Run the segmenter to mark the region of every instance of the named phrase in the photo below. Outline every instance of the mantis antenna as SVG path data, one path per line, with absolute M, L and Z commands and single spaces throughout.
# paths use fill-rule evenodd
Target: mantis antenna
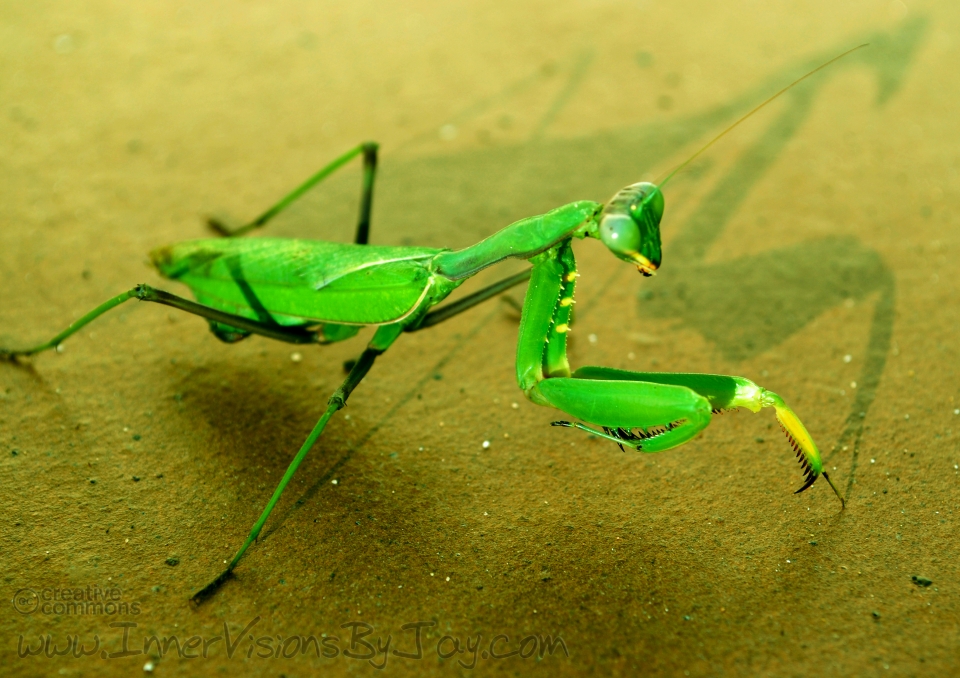
M 658 189 L 662 188 L 667 182 L 699 156 L 740 124 L 782 95 L 803 81 L 837 61 L 860 49 L 867 47 L 870 43 L 865 43 L 846 51 L 815 68 L 791 83 L 761 103 L 728 127 L 697 151 L 685 161 L 674 169 L 657 185 Z

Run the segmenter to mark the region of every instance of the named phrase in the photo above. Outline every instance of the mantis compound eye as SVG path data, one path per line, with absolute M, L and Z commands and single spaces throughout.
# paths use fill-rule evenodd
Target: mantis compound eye
M 604 208 L 600 221 L 600 238 L 604 243 L 618 258 L 636 265 L 642 274 L 649 276 L 659 267 L 661 260 L 661 248 L 659 226 L 663 211 L 664 203 L 662 194 L 655 185 L 643 182 L 626 187 L 617 193 Z
M 640 233 L 638 227 L 630 216 L 623 214 L 604 214 L 601 220 L 600 227 L 601 239 L 608 248 L 620 258 L 631 258 L 634 253 L 639 252 L 640 244 Z

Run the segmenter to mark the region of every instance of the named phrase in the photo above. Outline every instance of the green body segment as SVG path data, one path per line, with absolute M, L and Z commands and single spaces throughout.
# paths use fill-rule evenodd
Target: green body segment
M 319 343 L 324 344 L 334 343 L 346 340 L 352 338 L 357 335 L 362 328 L 360 325 L 345 325 L 329 323 L 323 323 L 318 328 L 318 335 Z
M 248 318 L 290 326 L 331 324 L 329 341 L 352 336 L 355 332 L 334 327 L 338 325 L 379 325 L 399 322 L 439 302 L 461 283 L 435 274 L 431 262 L 442 249 L 374 246 L 285 239 L 258 238 L 191 241 L 153 251 L 151 260 L 162 275 L 189 286 L 200 303 Z
M 470 247 L 454 252 L 445 252 L 436 256 L 436 271 L 448 278 L 458 280 L 472 275 L 507 258 L 519 258 L 529 260 L 559 243 L 574 237 L 596 236 L 598 227 L 596 221 L 602 207 L 599 203 L 588 201 L 577 201 L 557 208 L 545 214 L 519 220 Z
M 584 380 L 573 377 L 544 380 L 538 387 L 539 391 L 553 406 L 585 421 L 609 428 L 647 428 L 664 425 L 685 418 L 692 418 L 704 426 L 709 422 L 711 410 L 706 399 L 687 387 L 630 380 Z
M 547 340 L 543 355 L 543 368 L 546 378 L 570 377 L 570 367 L 566 352 L 567 336 L 572 326 L 575 283 L 578 275 L 571 242 L 565 241 L 559 248 L 557 256 L 560 265 L 561 275 L 559 294 L 547 335 Z
M 270 238 L 195 240 L 159 249 L 150 254 L 153 264 L 164 277 L 186 284 L 202 304 L 251 319 L 287 326 L 322 326 L 321 341 L 332 342 L 355 335 L 350 326 L 400 323 L 437 304 L 468 278 L 484 268 L 510 257 L 529 259 L 557 243 L 597 233 L 596 218 L 602 206 L 592 201 L 577 201 L 545 214 L 517 221 L 474 246 L 458 251 L 417 247 L 391 247 Z M 229 341 L 231 328 L 212 323 L 215 333 Z
M 564 286 L 564 266 L 556 248 L 535 257 L 532 261 L 533 267 L 524 302 L 518 339 L 516 364 L 518 385 L 532 402 L 542 405 L 551 405 L 535 388 L 548 376 L 544 366 L 545 348 L 552 329 Z
M 707 399 L 712 410 L 731 409 L 743 406 L 757 413 L 764 405 L 764 394 L 768 392 L 749 380 L 741 377 L 709 374 L 689 373 L 636 372 L 604 367 L 585 366 L 575 371 L 574 376 L 581 379 L 596 380 L 608 380 L 637 381 L 686 387 Z
M 539 387 L 539 391 L 553 406 L 583 420 L 603 427 L 603 432 L 583 426 L 577 426 L 595 434 L 609 438 L 621 444 L 630 444 L 640 452 L 660 452 L 680 445 L 688 441 L 709 424 L 712 412 L 706 399 L 687 387 L 632 381 L 583 380 L 575 378 L 546 379 Z M 613 436 L 608 430 L 624 431 L 619 437 Z

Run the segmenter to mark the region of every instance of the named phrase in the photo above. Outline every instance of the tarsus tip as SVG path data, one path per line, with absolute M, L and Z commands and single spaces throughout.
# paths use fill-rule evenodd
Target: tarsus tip
M 210 598 L 228 579 L 232 577 L 232 569 L 227 569 L 216 578 L 191 597 L 190 600 L 194 605 L 198 606 Z
M 841 502 L 841 510 L 845 510 L 845 501 L 843 497 L 839 491 L 830 478 L 826 471 L 823 471 L 822 474 L 835 493 L 838 498 Z

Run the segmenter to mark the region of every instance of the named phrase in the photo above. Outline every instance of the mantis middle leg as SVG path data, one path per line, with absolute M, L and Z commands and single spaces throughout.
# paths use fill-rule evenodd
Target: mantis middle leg
M 198 604 L 209 598 L 230 576 L 247 549 L 257 539 L 266 521 L 302 462 L 322 434 L 330 418 L 338 411 L 346 406 L 347 399 L 371 368 L 376 358 L 389 348 L 402 331 L 402 325 L 386 325 L 379 328 L 365 350 L 354 364 L 345 380 L 329 399 L 327 409 L 318 421 L 287 468 L 280 482 L 255 523 L 245 541 L 224 570 L 212 581 L 195 594 L 191 599 L 194 603 Z
M 534 265 L 523 308 L 517 359 L 517 376 L 520 387 L 531 401 L 559 409 L 587 423 L 556 422 L 555 425 L 575 427 L 643 452 L 658 452 L 678 446 L 690 440 L 710 423 L 712 413 L 742 407 L 757 412 L 764 407 L 772 407 L 806 475 L 805 483 L 798 492 L 806 490 L 822 473 L 843 503 L 842 498 L 823 468 L 817 445 L 798 417 L 779 396 L 742 377 L 704 374 L 672 373 L 643 373 L 600 367 L 583 367 L 571 373 L 566 353 L 566 336 L 569 331 L 577 272 L 570 241 L 565 241 L 531 260 Z

